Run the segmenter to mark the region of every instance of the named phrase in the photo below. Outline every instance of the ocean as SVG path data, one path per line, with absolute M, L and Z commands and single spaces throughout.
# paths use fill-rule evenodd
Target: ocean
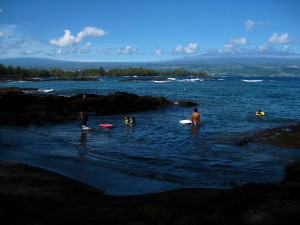
M 79 120 L 60 124 L 33 125 L 27 126 L 0 126 L 0 159 L 20 162 L 50 170 L 78 180 L 100 189 L 111 195 L 133 195 L 158 192 L 181 188 L 204 187 L 227 188 L 234 184 L 242 184 L 250 182 L 275 182 L 283 179 L 284 165 L 300 159 L 300 149 L 278 147 L 252 143 L 241 147 L 236 144 L 240 139 L 251 136 L 265 129 L 299 123 L 300 109 L 300 77 L 263 77 L 215 76 L 210 79 L 199 77 L 170 77 L 166 79 L 155 77 L 144 79 L 123 77 L 111 78 L 99 78 L 99 81 L 66 81 L 52 80 L 25 82 L 15 81 L 0 82 L 0 87 L 15 87 L 38 88 L 38 93 L 69 96 L 81 93 L 105 95 L 117 92 L 126 92 L 139 95 L 162 96 L 176 103 L 182 100 L 196 102 L 201 116 L 201 126 L 196 129 L 178 122 L 184 119 L 190 119 L 193 108 L 182 107 L 177 104 L 149 111 L 131 113 L 136 119 L 136 124 L 132 127 L 124 125 L 124 115 L 99 116 L 89 115 L 88 126 L 95 128 L 91 131 L 82 131 Z M 115 126 L 111 130 L 99 127 L 99 123 L 110 123 Z M 254 113 L 259 109 L 265 112 L 265 117 L 257 118 Z

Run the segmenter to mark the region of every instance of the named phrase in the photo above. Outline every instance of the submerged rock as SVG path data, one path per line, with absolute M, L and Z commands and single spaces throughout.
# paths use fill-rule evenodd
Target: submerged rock
M 178 104 L 183 107 L 191 107 L 196 106 L 199 104 L 189 101 L 180 101 Z
M 248 137 L 238 141 L 237 145 L 241 146 L 250 143 L 250 142 L 260 144 L 269 144 L 277 146 L 286 147 L 296 148 L 300 148 L 300 124 L 296 124 L 298 125 L 293 125 L 286 127 L 280 127 L 269 129 L 264 130 L 255 135 L 251 136 L 253 137 Z

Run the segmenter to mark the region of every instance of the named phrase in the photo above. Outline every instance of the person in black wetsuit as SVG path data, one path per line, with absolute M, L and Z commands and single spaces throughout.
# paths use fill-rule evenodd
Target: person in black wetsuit
M 87 113 L 88 109 L 87 98 L 86 100 L 86 95 L 84 95 L 83 94 L 82 99 L 80 103 L 80 115 L 82 122 L 82 126 L 85 127 L 87 125 L 88 117 Z

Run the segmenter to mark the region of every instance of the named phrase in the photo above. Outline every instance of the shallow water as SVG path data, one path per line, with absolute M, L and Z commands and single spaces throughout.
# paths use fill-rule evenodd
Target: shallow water
M 131 127 L 124 125 L 124 115 L 99 117 L 90 114 L 88 125 L 95 130 L 82 132 L 79 121 L 62 124 L 50 124 L 42 126 L 15 127 L 5 126 L 0 127 L 0 158 L 22 162 L 52 170 L 92 185 L 114 195 L 129 195 L 163 191 L 176 188 L 187 187 L 229 187 L 231 182 L 239 183 L 254 182 L 273 182 L 282 179 L 284 166 L 300 157 L 300 150 L 251 144 L 246 146 L 236 146 L 235 141 L 239 138 L 246 137 L 267 128 L 299 123 L 300 105 L 299 97 L 300 78 L 254 77 L 217 77 L 213 80 L 204 80 L 200 78 L 174 78 L 166 81 L 156 80 L 125 82 L 117 78 L 104 78 L 96 82 L 52 81 L 36 82 L 12 82 L 0 83 L 0 86 L 35 87 L 48 94 L 71 95 L 82 93 L 106 94 L 122 91 L 142 95 L 163 96 L 175 102 L 182 100 L 198 102 L 202 124 L 200 128 L 192 128 L 187 125 L 180 124 L 179 120 L 190 118 L 193 108 L 182 108 L 177 105 L 150 111 L 133 113 L 137 121 L 135 126 Z M 114 129 L 99 128 L 98 123 L 113 123 Z M 257 109 L 266 111 L 266 116 L 258 119 L 254 114 Z

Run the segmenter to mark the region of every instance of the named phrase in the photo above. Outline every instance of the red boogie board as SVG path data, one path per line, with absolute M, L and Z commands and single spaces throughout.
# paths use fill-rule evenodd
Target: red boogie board
M 100 127 L 107 128 L 112 128 L 114 126 L 111 124 L 99 124 Z

